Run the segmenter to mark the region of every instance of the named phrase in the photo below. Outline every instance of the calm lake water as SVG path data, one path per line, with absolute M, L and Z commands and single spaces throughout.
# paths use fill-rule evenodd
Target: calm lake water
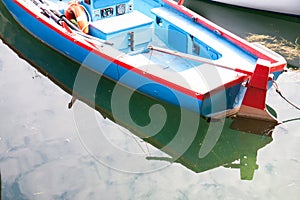
M 175 109 L 164 104 L 166 113 L 158 106 L 150 107 L 157 103 L 136 94 L 128 105 L 134 111 L 129 119 L 124 119 L 121 112 L 114 120 L 119 123 L 113 122 L 108 112 L 111 99 L 106 99 L 111 93 L 112 84 L 106 80 L 101 80 L 102 95 L 98 97 L 99 103 L 104 109 L 101 114 L 78 99 L 71 110 L 67 108 L 72 96 L 69 91 L 76 77 L 75 65 L 38 43 L 19 29 L 14 29 L 5 11 L 1 6 L 0 19 L 0 30 L 4 39 L 0 41 L 0 162 L 2 184 L 2 199 L 161 199 L 300 199 L 300 119 L 300 111 L 286 103 L 272 88 L 268 94 L 267 102 L 277 113 L 278 119 L 283 123 L 277 126 L 271 136 L 262 136 L 230 130 L 228 126 L 229 121 L 207 124 L 205 120 L 191 117 L 188 119 L 199 120 L 200 129 L 188 150 L 177 157 L 166 153 L 160 143 L 166 143 L 173 138 L 178 128 L 177 123 L 181 122 Z M 300 23 L 298 19 L 214 4 L 191 0 L 186 2 L 187 6 L 233 32 L 245 38 L 251 33 L 275 36 L 294 43 L 300 35 Z M 297 105 L 300 105 L 300 95 L 297 91 L 300 86 L 300 73 L 291 69 L 280 77 L 278 84 L 284 96 Z M 200 151 L 206 139 L 205 135 L 214 134 L 221 131 L 215 146 L 208 152 Z M 14 44 L 14 48 L 22 53 L 30 62 L 25 61 L 3 42 L 3 40 Z M 295 67 L 300 66 L 298 57 L 292 57 L 288 64 Z M 159 135 L 148 138 L 142 136 L 150 130 Z M 169 126 L 164 126 L 163 131 L 156 130 L 162 127 L 161 121 L 166 122 Z M 39 58 L 43 55 L 47 55 L 49 62 Z M 160 115 L 152 117 L 154 111 L 160 111 Z M 120 89 L 124 94 L 128 91 Z M 82 72 L 91 76 L 88 72 Z

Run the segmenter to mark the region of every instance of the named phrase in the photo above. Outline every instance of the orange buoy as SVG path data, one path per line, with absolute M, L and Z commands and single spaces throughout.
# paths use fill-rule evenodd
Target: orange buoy
M 80 30 L 85 33 L 87 34 L 89 31 L 87 15 L 83 6 L 76 2 L 71 1 L 70 3 L 69 1 L 69 7 L 66 9 L 65 14 L 66 18 L 69 20 L 75 19 Z

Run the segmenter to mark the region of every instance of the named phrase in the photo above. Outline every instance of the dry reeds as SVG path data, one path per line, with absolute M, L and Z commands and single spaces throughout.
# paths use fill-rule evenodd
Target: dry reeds
M 257 42 L 278 53 L 282 55 L 288 61 L 298 61 L 300 66 L 300 41 L 299 37 L 296 38 L 294 42 L 289 41 L 283 38 L 279 38 L 275 36 L 265 35 L 255 34 L 251 34 L 245 38 L 249 42 Z

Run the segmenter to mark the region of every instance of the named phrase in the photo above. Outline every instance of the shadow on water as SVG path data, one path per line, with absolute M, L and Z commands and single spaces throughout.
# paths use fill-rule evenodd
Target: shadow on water
M 68 93 L 74 95 L 91 106 L 92 102 L 96 102 L 96 109 L 105 117 L 129 130 L 134 134 L 138 136 L 148 143 L 168 154 L 168 157 L 162 157 L 148 156 L 147 160 L 159 160 L 180 163 L 196 173 L 203 172 L 221 166 L 240 169 L 241 180 L 252 180 L 255 171 L 258 167 L 257 160 L 257 151 L 272 142 L 271 130 L 260 135 L 255 134 L 251 134 L 230 129 L 231 118 L 215 120 L 210 121 L 195 114 L 181 110 L 177 107 L 156 101 L 156 100 L 131 91 L 127 88 L 116 84 L 111 80 L 101 77 L 101 79 L 94 73 L 84 68 L 80 68 L 80 65 L 71 61 L 38 41 L 16 24 L 4 7 L 0 2 L 0 21 L 1 25 L 0 30 L 1 37 L 5 43 L 11 47 L 18 55 L 30 63 L 42 73 Z M 122 93 L 126 96 L 129 92 L 131 95 L 127 106 L 129 111 L 130 116 L 122 112 L 113 112 L 112 103 L 112 98 L 113 92 L 116 86 L 120 87 L 118 99 L 122 99 Z M 79 87 L 73 88 L 79 70 L 81 71 L 81 75 L 85 77 L 85 83 Z M 156 126 L 149 126 L 154 117 L 165 121 L 163 125 L 158 131 Z M 89 83 L 95 80 L 99 81 L 95 92 L 89 90 Z M 164 107 L 163 112 L 152 115 L 150 110 L 155 111 L 155 105 L 160 105 L 159 108 Z M 189 132 L 189 126 L 195 126 L 195 122 L 197 129 L 193 132 Z M 184 119 L 186 128 L 181 128 Z M 193 138 L 186 143 L 186 138 Z M 182 144 L 189 144 L 184 147 L 183 149 Z M 167 116 L 164 120 L 164 112 Z M 188 118 L 182 119 L 182 115 Z M 152 131 L 157 131 L 154 135 Z
M 192 10 L 228 30 L 251 42 L 259 42 L 278 53 L 284 56 L 288 62 L 289 66 L 292 68 L 300 68 L 300 17 L 292 16 L 257 10 L 238 7 L 205 0 L 186 0 L 185 5 Z

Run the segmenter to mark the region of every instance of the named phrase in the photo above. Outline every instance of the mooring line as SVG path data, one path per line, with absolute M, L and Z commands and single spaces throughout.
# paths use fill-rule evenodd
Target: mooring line
M 300 120 L 300 118 L 292 118 L 294 119 L 290 119 L 283 121 L 281 122 L 284 123 L 295 121 Z
M 276 81 L 274 80 L 273 79 L 273 84 L 276 90 L 276 91 L 285 101 L 298 110 L 300 110 L 300 107 L 296 105 L 289 100 L 284 96 L 283 95 L 281 91 L 280 92 L 279 87 Z M 300 120 L 300 116 L 299 118 L 295 118 L 286 120 L 281 122 L 282 123 L 286 123 L 288 122 Z
M 288 103 L 295 108 L 299 110 L 300 110 L 300 107 L 296 105 L 289 100 L 285 97 L 284 97 L 282 93 L 279 89 L 278 85 L 275 80 L 273 80 L 273 84 L 275 88 L 277 93 Z

